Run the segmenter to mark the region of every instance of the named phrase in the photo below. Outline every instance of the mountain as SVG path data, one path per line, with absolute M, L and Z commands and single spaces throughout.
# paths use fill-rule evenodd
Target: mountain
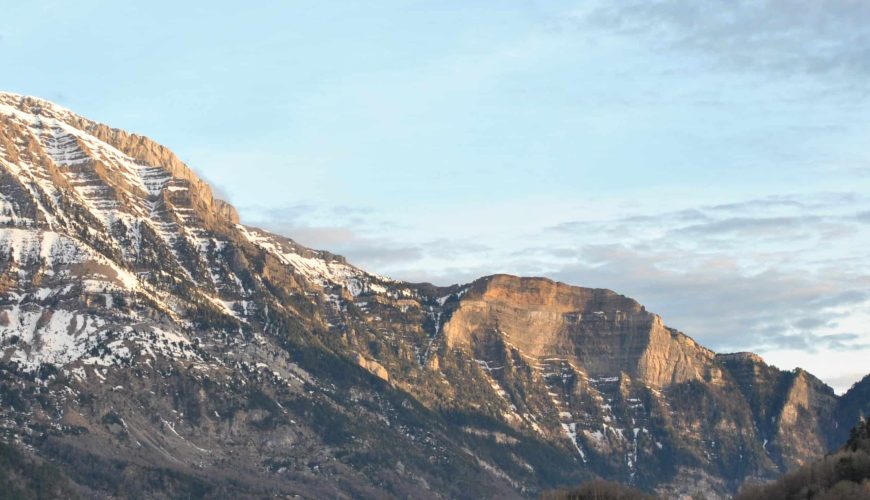
M 861 418 L 857 425 L 850 431 L 848 441 L 835 453 L 826 455 L 787 474 L 775 481 L 764 484 L 748 484 L 735 496 L 735 500 L 865 500 L 870 498 L 870 423 Z M 548 500 L 643 500 L 656 498 L 623 484 L 599 480 L 594 480 L 574 488 L 547 491 L 542 494 L 541 499 Z
M 849 434 L 849 440 L 835 453 L 829 454 L 792 472 L 769 484 L 748 486 L 736 496 L 736 500 L 803 500 L 807 499 L 828 500 L 865 500 L 870 498 L 870 423 L 862 418 Z
M 530 497 L 548 489 L 604 477 L 668 496 L 697 493 L 713 498 L 730 495 L 748 479 L 770 479 L 827 451 L 838 429 L 851 427 L 852 411 L 838 405 L 864 396 L 839 396 L 808 372 L 782 372 L 749 353 L 718 355 L 670 327 L 635 301 L 609 290 L 580 288 L 544 279 L 495 275 L 451 288 L 397 281 L 361 270 L 337 255 L 303 247 L 290 239 L 241 224 L 238 215 L 169 150 L 146 138 L 102 125 L 41 99 L 0 92 L 0 433 L 33 463 L 51 462 L 81 496 L 257 496 L 297 494 L 308 497 Z
M 830 441 L 834 443 L 843 442 L 850 436 L 851 425 L 855 422 L 862 418 L 870 418 L 870 374 L 861 380 L 855 383 L 839 400 L 835 409 L 835 424 Z

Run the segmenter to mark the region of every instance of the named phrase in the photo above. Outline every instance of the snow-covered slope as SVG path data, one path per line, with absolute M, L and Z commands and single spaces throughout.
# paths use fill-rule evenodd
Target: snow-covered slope
M 338 287 L 356 297 L 365 291 L 387 293 L 387 279 L 365 273 L 334 256 L 305 248 L 284 238 L 238 224 L 232 217 L 216 217 L 212 210 L 218 203 L 208 188 L 168 152 L 144 139 L 86 120 L 61 107 L 35 98 L 0 92 L 0 258 L 6 259 L 5 273 L 18 278 L 4 283 L 2 291 L 14 299 L 0 307 L 0 341 L 16 336 L 15 346 L 7 348 L 3 359 L 20 361 L 23 369 L 35 369 L 41 363 L 65 364 L 84 358 L 86 347 L 103 341 L 105 331 L 127 329 L 130 323 L 142 323 L 135 309 L 117 306 L 124 299 L 149 301 L 174 335 L 187 339 L 182 330 L 192 326 L 183 316 L 185 309 L 200 301 L 213 305 L 219 313 L 244 323 L 256 312 L 257 282 L 244 283 L 240 275 L 248 271 L 228 262 L 228 243 L 250 244 L 286 265 L 302 287 Z M 106 306 L 86 314 L 78 312 L 98 300 Z M 54 309 L 51 320 L 44 319 L 47 300 Z

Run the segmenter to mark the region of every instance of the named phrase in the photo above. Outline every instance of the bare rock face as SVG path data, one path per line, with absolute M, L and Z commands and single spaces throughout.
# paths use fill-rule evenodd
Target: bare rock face
M 756 428 L 763 440 L 764 449 L 783 470 L 793 469 L 820 454 L 841 444 L 830 438 L 830 430 L 837 425 L 833 416 L 838 399 L 832 389 L 805 371 L 785 372 L 767 365 L 759 356 L 751 353 L 736 353 L 717 356 L 732 375 L 752 408 Z
M 389 374 L 385 368 L 381 364 L 376 361 L 367 359 L 361 354 L 357 353 L 356 358 L 357 364 L 364 369 L 381 379 L 388 382 L 389 380 Z
M 669 495 L 698 493 L 710 498 L 729 496 L 748 478 L 767 478 L 826 451 L 841 419 L 862 411 L 862 388 L 839 400 L 828 387 L 803 371 L 782 372 L 752 354 L 715 355 L 631 299 L 608 290 L 575 287 L 543 279 L 497 275 L 450 287 L 406 283 L 369 273 L 328 252 L 306 248 L 284 237 L 240 224 L 237 214 L 169 150 L 146 138 L 94 122 L 40 99 L 0 93 L 0 434 L 58 465 L 86 497 L 259 497 L 263 496 L 463 498 L 536 496 L 541 490 L 603 476 Z
M 665 327 L 660 317 L 647 311 L 635 301 L 608 290 L 579 288 L 539 278 L 521 278 L 501 275 L 477 281 L 463 297 L 458 308 L 443 328 L 448 346 L 474 347 L 495 338 L 532 359 L 563 358 L 591 378 L 618 377 L 622 372 L 651 387 L 660 388 L 677 383 L 708 378 L 721 379 L 721 370 L 713 365 L 714 354 L 684 335 Z M 496 337 L 490 336 L 488 332 L 497 332 Z
M 832 391 L 819 380 L 803 370 L 798 370 L 785 397 L 784 403 L 777 420 L 778 425 L 777 442 L 781 449 L 783 463 L 787 469 L 792 469 L 809 461 L 808 457 L 818 454 L 818 450 L 828 449 L 827 433 L 833 421 L 832 416 L 837 399 Z

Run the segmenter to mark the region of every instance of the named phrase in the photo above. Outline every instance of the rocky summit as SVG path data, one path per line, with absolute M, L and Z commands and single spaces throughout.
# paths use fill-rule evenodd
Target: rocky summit
M 336 255 L 306 248 L 285 237 L 241 224 L 233 207 L 223 201 L 168 149 L 146 138 L 100 124 L 40 99 L 0 92 L 0 430 L 19 461 L 53 468 L 69 494 L 85 497 L 406 497 L 421 498 L 534 497 L 544 490 L 604 477 L 669 497 L 697 493 L 709 498 L 729 496 L 745 482 L 772 478 L 838 447 L 854 423 L 866 386 L 841 397 L 806 371 L 781 371 L 751 353 L 716 354 L 665 323 L 634 300 L 608 290 L 575 287 L 545 279 L 496 275 L 451 288 L 397 281 L 361 270 Z

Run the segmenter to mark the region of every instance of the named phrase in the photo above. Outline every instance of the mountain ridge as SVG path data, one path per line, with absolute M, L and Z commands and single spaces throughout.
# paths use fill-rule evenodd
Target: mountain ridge
M 170 151 L 149 139 L 103 125 L 36 98 L 0 92 L 0 306 L 0 366 L 2 370 L 0 431 L 39 456 L 57 456 L 79 486 L 99 494 L 123 494 L 125 488 L 77 462 L 108 461 L 159 496 L 145 478 L 169 466 L 172 473 L 239 494 L 279 493 L 459 497 L 495 492 L 516 497 L 598 476 L 624 481 L 669 495 L 697 492 L 713 497 L 732 493 L 748 478 L 773 477 L 829 449 L 840 397 L 805 372 L 782 372 L 755 355 L 719 355 L 672 328 L 638 302 L 610 290 L 575 287 L 547 279 L 493 275 L 452 287 L 406 283 L 366 272 L 340 257 L 240 223 L 237 212 Z

